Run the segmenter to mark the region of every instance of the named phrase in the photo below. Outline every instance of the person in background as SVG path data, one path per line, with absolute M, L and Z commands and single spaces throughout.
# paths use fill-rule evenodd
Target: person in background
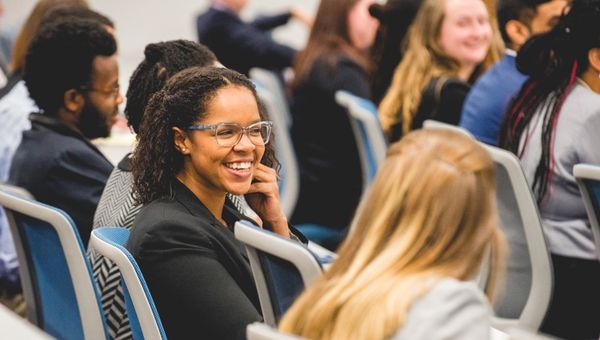
M 413 21 L 416 14 L 421 3 L 421 0 L 389 0 L 383 5 L 377 3 L 370 6 L 369 13 L 380 21 L 380 25 L 376 39 L 372 51 L 374 63 L 377 67 L 371 81 L 371 89 L 373 102 L 378 105 L 383 98 L 392 80 L 393 71 L 399 63 L 402 58 L 403 42 L 410 25 Z
M 322 0 L 306 48 L 299 53 L 294 67 L 295 75 L 291 110 L 293 122 L 291 132 L 300 170 L 300 190 L 297 204 L 291 220 L 293 224 L 318 224 L 330 229 L 333 235 L 324 245 L 333 250 L 343 237 L 358 203 L 362 189 L 361 169 L 356 143 L 346 111 L 336 103 L 334 96 L 337 90 L 343 90 L 363 98 L 370 99 L 368 76 L 373 69 L 367 52 L 373 43 L 379 22 L 369 15 L 368 9 L 374 0 Z
M 270 139 L 272 122 L 266 120 L 253 85 L 248 78 L 232 70 L 209 67 L 192 67 L 178 73 L 150 100 L 140 127 L 138 144 L 133 157 L 134 194 L 138 203 L 144 205 L 135 220 L 126 246 L 137 261 L 148 285 L 168 337 L 178 339 L 192 336 L 209 339 L 245 339 L 246 324 L 261 320 L 260 308 L 257 293 L 244 246 L 234 236 L 233 230 L 236 220 L 250 220 L 240 213 L 228 198 L 226 194 L 244 195 L 249 204 L 262 220 L 262 227 L 287 238 L 291 236 L 286 217 L 280 205 L 276 169 L 278 165 Z
M 38 31 L 39 27 L 58 19 L 75 16 L 87 18 L 98 21 L 107 27 L 113 26 L 112 21 L 104 16 L 89 9 L 84 1 L 50 0 L 42 0 L 37 3 L 21 31 L 14 50 L 13 71 L 10 85 L 0 90 L 0 157 L 0 183 L 8 180 L 10 167 L 14 154 L 21 141 L 22 132 L 31 129 L 29 114 L 39 110 L 31 98 L 23 80 L 22 75 L 25 56 L 24 50 L 28 48 L 34 33 Z M 0 206 L 0 290 L 6 304 L 19 314 L 24 315 L 25 309 L 19 282 L 18 263 L 11 234 L 8 225 L 3 208 Z
M 246 75 L 252 67 L 257 67 L 279 71 L 292 65 L 297 50 L 274 41 L 268 31 L 285 24 L 292 18 L 296 18 L 310 27 L 312 19 L 301 11 L 294 9 L 286 13 L 269 17 L 262 17 L 251 23 L 243 22 L 239 15 L 249 0 L 211 0 L 211 5 L 206 12 L 198 16 L 196 23 L 197 33 L 199 42 L 204 44 L 212 50 L 223 65 Z
M 472 139 L 457 132 L 434 130 L 418 130 L 408 134 L 400 141 L 391 145 L 369 193 L 362 202 L 357 214 L 355 228 L 341 246 L 336 261 L 294 302 L 279 324 L 280 331 L 312 339 L 461 339 L 474 340 L 489 339 L 492 312 L 488 300 L 473 280 L 479 271 L 484 257 L 489 256 L 489 275 L 487 291 L 491 299 L 502 271 L 505 254 L 505 242 L 499 226 L 495 197 L 495 175 L 493 162 L 486 150 Z
M 516 60 L 518 69 L 529 77 L 508 109 L 501 131 L 500 145 L 520 157 L 522 167 L 538 203 L 545 234 L 551 254 L 554 273 L 553 295 L 541 331 L 561 338 L 574 339 L 597 339 L 600 334 L 600 324 L 597 317 L 600 311 L 600 263 L 597 258 L 590 223 L 572 170 L 577 163 L 600 164 L 600 155 L 598 148 L 600 141 L 600 53 L 600 0 L 573 0 L 568 10 L 550 31 L 530 38 L 520 50 Z
M 375 4 L 370 7 L 370 13 L 380 21 L 381 25 L 372 52 L 374 63 L 377 67 L 371 81 L 371 89 L 374 103 L 379 105 L 391 83 L 394 70 L 401 60 L 406 46 L 406 34 L 417 13 L 422 1 L 418 0 L 389 0 L 383 5 Z M 497 27 L 495 15 L 496 0 L 484 0 L 490 16 L 490 23 L 492 30 L 492 38 L 489 52 L 483 62 L 479 65 L 481 71 L 485 71 L 499 60 L 504 50 L 502 39 Z
M 63 210 L 74 220 L 84 245 L 89 240 L 94 214 L 104 186 L 113 166 L 89 140 L 108 136 L 123 98 L 120 93 L 118 79 L 118 64 L 116 56 L 116 40 L 98 21 L 70 17 L 43 25 L 31 43 L 27 54 L 23 78 L 32 98 L 43 113 L 33 113 L 30 117 L 33 129 L 23 132 L 23 139 L 13 158 L 9 178 L 10 183 L 25 188 L 39 201 Z
M 199 43 L 183 40 L 174 40 L 146 45 L 144 52 L 145 58 L 138 66 L 131 76 L 126 96 L 127 100 L 124 112 L 130 127 L 137 135 L 148 102 L 152 96 L 162 88 L 169 78 L 179 71 L 192 66 L 213 66 L 218 64 L 216 57 L 209 49 Z M 130 228 L 141 207 L 135 201 L 133 194 L 133 179 L 131 171 L 131 153 L 125 155 L 112 172 L 107 182 L 95 212 L 93 227 L 116 226 Z M 120 277 L 118 268 L 109 260 L 94 252 L 90 257 L 94 273 L 102 298 L 104 311 L 108 326 L 109 332 L 112 338 L 119 338 L 132 336 L 126 312 L 122 287 L 118 282 Z
M 478 79 L 467 96 L 463 105 L 460 126 L 471 132 L 479 140 L 490 145 L 497 145 L 500 129 L 506 109 L 510 103 L 511 98 L 515 95 L 526 80 L 526 76 L 517 70 L 516 61 L 516 55 L 520 48 L 530 36 L 550 30 L 557 21 L 567 4 L 568 0 L 500 0 L 498 7 L 498 19 L 502 35 L 507 47 L 504 57 Z
M 395 70 L 392 83 L 379 107 L 380 122 L 391 143 L 410 131 L 421 127 L 424 120 L 433 119 L 455 125 L 459 122 L 463 101 L 469 89 L 469 81 L 477 76 L 480 71 L 480 66 L 489 52 L 492 32 L 485 3 L 481 0 L 426 0 L 422 4 L 409 32 L 406 53 Z

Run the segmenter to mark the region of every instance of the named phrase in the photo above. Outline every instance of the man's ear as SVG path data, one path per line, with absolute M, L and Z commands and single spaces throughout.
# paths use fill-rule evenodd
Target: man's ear
M 591 48 L 588 52 L 588 60 L 591 67 L 595 69 L 596 73 L 600 74 L 600 48 Z
M 64 106 L 69 112 L 78 113 L 82 110 L 85 104 L 85 100 L 83 96 L 80 92 L 75 89 L 70 89 L 66 91 L 65 90 L 63 98 Z
M 174 133 L 174 143 L 177 150 L 184 155 L 186 155 L 190 153 L 190 141 L 185 131 L 177 127 L 173 127 L 172 129 Z
M 531 35 L 530 29 L 523 23 L 517 20 L 509 20 L 505 26 L 505 30 L 512 44 L 511 49 L 517 50 L 524 44 Z

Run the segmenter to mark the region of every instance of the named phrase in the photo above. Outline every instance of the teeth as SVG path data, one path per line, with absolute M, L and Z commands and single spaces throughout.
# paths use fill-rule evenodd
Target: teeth
M 251 164 L 251 162 L 235 162 L 233 163 L 228 163 L 225 165 L 229 168 L 236 170 L 246 170 L 250 168 Z

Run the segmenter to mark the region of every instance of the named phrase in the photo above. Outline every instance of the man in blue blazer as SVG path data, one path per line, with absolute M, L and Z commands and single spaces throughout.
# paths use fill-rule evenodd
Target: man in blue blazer
M 197 31 L 199 42 L 210 48 L 224 66 L 247 75 L 249 70 L 254 67 L 270 69 L 278 71 L 291 66 L 297 51 L 292 48 L 276 42 L 269 35 L 268 31 L 285 24 L 293 17 L 299 19 L 310 27 L 312 19 L 301 12 L 296 10 L 292 10 L 286 13 L 274 16 L 262 17 L 251 23 L 247 23 L 241 20 L 239 14 L 249 0 L 212 0 L 209 9 L 197 18 Z

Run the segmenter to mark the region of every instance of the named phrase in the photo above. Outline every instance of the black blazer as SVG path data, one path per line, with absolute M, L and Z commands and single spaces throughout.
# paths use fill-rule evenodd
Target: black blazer
M 463 103 L 470 89 L 470 85 L 457 78 L 441 78 L 437 77 L 432 79 L 423 91 L 421 101 L 413 119 L 411 126 L 411 130 L 422 128 L 424 121 L 430 119 L 454 125 L 458 125 L 461 117 Z M 402 121 L 392 126 L 390 134 L 390 143 L 397 141 L 402 137 Z M 401 113 L 399 113 L 401 119 Z
M 10 183 L 25 188 L 39 201 L 64 210 L 76 223 L 81 239 L 86 247 L 90 236 L 94 214 L 107 180 L 114 167 L 93 144 L 79 132 L 48 116 L 31 114 L 32 129 L 23 133 L 23 139 L 12 160 L 9 178 Z
M 223 65 L 246 75 L 251 68 L 256 67 L 275 70 L 279 70 L 292 65 L 296 50 L 284 45 L 275 42 L 266 31 L 286 23 L 290 17 L 289 13 L 271 17 L 266 17 L 253 23 L 245 23 L 236 14 L 223 9 L 210 7 L 208 11 L 198 16 L 196 24 L 199 42 L 204 44 L 212 50 Z
M 331 66 L 324 57 L 317 59 L 306 76 L 294 89 L 291 111 L 293 119 L 291 133 L 300 169 L 300 190 L 297 204 L 292 219 L 292 224 L 314 223 L 342 230 L 348 226 L 357 206 L 362 190 L 362 175 L 357 146 L 351 125 L 346 110 L 335 102 L 335 91 L 344 90 L 363 98 L 370 98 L 368 78 L 366 71 L 350 58 L 341 53 L 336 56 L 335 63 Z M 335 202 L 335 209 L 332 209 L 332 202 Z
M 172 186 L 172 198 L 158 199 L 144 206 L 135 220 L 127 247 L 138 262 L 152 295 L 169 339 L 189 338 L 208 339 L 245 339 L 245 329 L 247 324 L 262 320 L 257 292 L 244 246 L 234 237 L 233 228 L 224 227 L 185 185 L 175 180 Z M 246 219 L 228 201 L 224 207 L 223 218 L 232 227 L 237 220 Z

